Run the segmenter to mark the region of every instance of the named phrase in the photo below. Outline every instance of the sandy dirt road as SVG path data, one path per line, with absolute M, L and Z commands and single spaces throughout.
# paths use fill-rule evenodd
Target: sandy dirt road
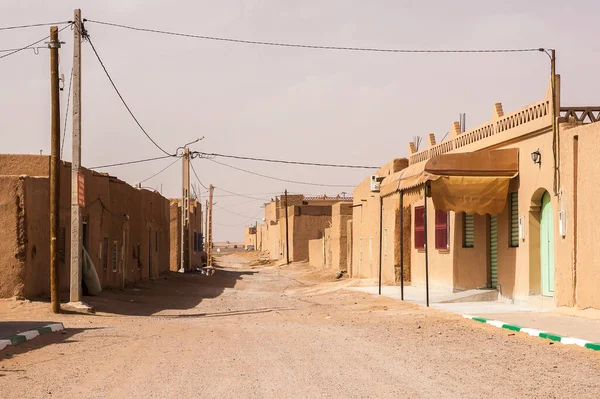
M 45 319 L 63 322 L 68 329 L 66 333 L 42 337 L 0 354 L 0 398 L 406 398 L 596 398 L 600 396 L 600 353 L 571 346 L 565 346 L 465 320 L 456 315 L 396 301 L 343 290 L 348 280 L 337 281 L 301 266 L 284 267 L 264 266 L 251 267 L 245 255 L 229 255 L 221 258 L 222 269 L 213 277 L 174 274 L 123 292 L 106 292 L 90 300 L 98 309 L 97 315 L 61 315 L 53 318 L 47 311 L 47 304 L 7 301 L 0 303 L 0 320 L 28 320 Z

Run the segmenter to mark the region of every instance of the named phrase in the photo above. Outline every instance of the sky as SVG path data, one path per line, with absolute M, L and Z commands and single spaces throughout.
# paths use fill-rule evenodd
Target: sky
M 177 37 L 122 29 L 89 22 L 86 27 L 99 54 L 119 90 L 146 131 L 168 152 L 203 136 L 190 150 L 263 158 L 376 166 L 408 155 L 408 141 L 434 132 L 439 142 L 461 113 L 466 113 L 466 130 L 490 120 L 494 103 L 501 102 L 506 113 L 542 99 L 549 83 L 549 59 L 544 53 L 456 54 L 413 54 L 335 51 L 255 45 Z M 556 48 L 558 73 L 562 76 L 562 105 L 600 105 L 599 52 L 594 39 L 600 34 L 596 16 L 600 14 L 600 2 L 589 0 L 507 0 L 502 2 L 475 0 L 382 0 L 374 2 L 343 0 L 216 0 L 212 1 L 100 0 L 74 1 L 6 0 L 0 1 L 0 27 L 72 20 L 74 8 L 80 8 L 85 19 L 199 35 L 250 40 L 333 46 L 422 49 Z M 217 158 L 219 162 L 268 176 L 313 184 L 289 183 L 249 174 L 201 158 L 192 161 L 203 185 L 215 185 L 214 240 L 242 240 L 244 226 L 263 219 L 263 204 L 286 190 L 311 195 L 351 193 L 355 185 L 371 174 L 370 170 L 296 166 Z M 37 56 L 31 49 L 0 60 L 0 153 L 50 153 L 50 106 L 48 50 L 42 49 Z M 164 155 L 141 132 L 120 101 L 87 42 L 82 45 L 82 164 L 89 167 Z M 173 163 L 171 158 L 138 164 L 100 169 L 135 185 Z M 142 184 L 170 197 L 180 196 L 182 167 L 179 162 Z M 49 26 L 14 30 L 0 30 L 0 50 L 21 47 L 48 35 Z M 61 32 L 60 69 L 67 81 L 61 96 L 61 119 L 65 117 L 73 44 L 72 30 Z M 71 115 L 68 111 L 63 160 L 71 160 Z M 192 174 L 203 204 L 207 194 Z M 314 186 L 343 184 L 349 187 Z

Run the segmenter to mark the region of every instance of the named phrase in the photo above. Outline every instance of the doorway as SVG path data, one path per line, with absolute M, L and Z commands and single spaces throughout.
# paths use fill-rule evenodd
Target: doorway
M 553 214 L 550 194 L 546 191 L 542 198 L 540 229 L 540 251 L 542 290 L 542 296 L 554 296 L 554 231 Z
M 490 239 L 489 240 L 489 286 L 496 289 L 498 280 L 498 216 L 490 216 L 489 221 L 490 234 L 489 235 Z

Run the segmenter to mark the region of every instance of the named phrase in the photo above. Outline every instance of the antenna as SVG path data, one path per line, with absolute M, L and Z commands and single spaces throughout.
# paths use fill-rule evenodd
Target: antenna
M 419 150 L 422 139 L 420 136 L 414 136 L 414 138 L 413 140 L 415 144 L 415 148 L 417 152 Z

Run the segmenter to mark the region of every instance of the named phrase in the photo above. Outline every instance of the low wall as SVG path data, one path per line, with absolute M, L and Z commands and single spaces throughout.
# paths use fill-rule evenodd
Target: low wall
M 320 269 L 324 268 L 323 246 L 324 240 L 322 239 L 314 239 L 308 241 L 309 251 L 309 264 L 313 267 Z

